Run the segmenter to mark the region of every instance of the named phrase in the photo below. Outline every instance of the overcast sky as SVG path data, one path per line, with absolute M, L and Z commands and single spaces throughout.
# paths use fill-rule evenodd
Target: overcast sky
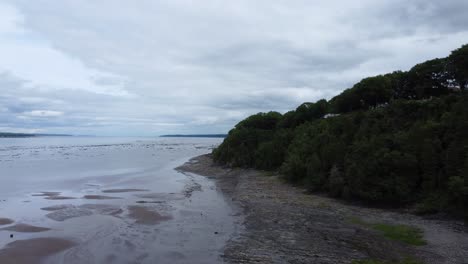
M 236 123 L 247 116 L 258 112 L 274 110 L 282 112 L 293 109 L 303 102 L 330 98 L 365 77 L 398 70 L 407 70 L 415 64 L 431 58 L 447 56 L 450 51 L 468 42 L 468 0 L 319 1 L 303 0 L 203 0 L 198 1 L 166 0 L 79 0 L 0 0 L 0 131 L 85 134 L 102 135 L 154 135 L 170 133 L 225 133 Z

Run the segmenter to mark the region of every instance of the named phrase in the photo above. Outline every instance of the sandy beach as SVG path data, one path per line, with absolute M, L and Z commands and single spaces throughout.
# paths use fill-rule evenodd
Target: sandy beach
M 345 203 L 331 198 L 305 193 L 304 189 L 286 184 L 276 175 L 259 171 L 221 167 L 214 164 L 209 154 L 195 158 L 177 169 L 199 174 L 215 180 L 219 189 L 230 198 L 232 206 L 237 207 L 245 217 L 243 233 L 229 241 L 224 249 L 224 260 L 229 263 L 349 263 L 354 260 L 369 259 L 377 259 L 395 262 L 410 259 L 423 263 L 464 264 L 468 258 L 468 237 L 466 225 L 461 221 L 432 217 L 422 217 L 399 211 L 370 208 Z M 382 223 L 414 226 L 422 230 L 426 245 L 414 246 L 385 238 L 382 234 L 361 223 Z

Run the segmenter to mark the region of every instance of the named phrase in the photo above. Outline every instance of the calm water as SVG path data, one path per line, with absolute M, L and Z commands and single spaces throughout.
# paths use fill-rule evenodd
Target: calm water
M 210 152 L 223 139 L 197 138 L 109 138 L 87 137 L 40 137 L 30 138 L 0 139 L 0 216 L 12 219 L 17 223 L 46 227 L 53 230 L 37 233 L 0 231 L 0 248 L 17 239 L 26 239 L 38 237 L 61 237 L 77 242 L 78 246 L 48 258 L 46 263 L 159 263 L 210 263 L 219 262 L 223 245 L 236 231 L 237 223 L 230 206 L 216 189 L 214 183 L 201 176 L 176 172 L 174 168 L 195 156 Z M 155 224 L 142 224 L 130 216 L 129 208 L 136 205 L 166 216 L 168 220 Z M 42 192 L 58 192 L 61 196 L 74 199 L 52 200 L 37 195 Z M 144 192 L 106 193 L 105 190 L 123 188 L 144 189 Z M 110 195 L 120 199 L 106 200 L 95 200 L 83 199 L 88 195 Z M 40 209 L 52 206 L 64 206 L 62 210 L 51 212 Z M 15 235 L 13 240 L 9 237 L 11 233 Z
M 149 176 L 154 176 L 154 184 L 164 180 L 165 185 L 156 184 L 155 188 L 177 188 L 181 186 L 174 186 L 173 181 L 161 175 L 154 175 L 154 172 L 166 166 L 171 166 L 173 162 L 182 162 L 191 157 L 209 152 L 211 148 L 219 143 L 221 139 L 187 138 L 122 138 L 88 137 L 39 137 L 37 138 L 0 138 L 0 196 L 6 196 L 17 195 L 39 190 L 40 188 L 55 189 L 69 189 L 82 188 L 76 183 L 113 185 L 136 177 Z

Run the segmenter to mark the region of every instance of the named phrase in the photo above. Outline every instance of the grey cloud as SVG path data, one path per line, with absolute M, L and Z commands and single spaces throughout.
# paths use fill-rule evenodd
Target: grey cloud
M 399 0 L 394 1 L 377 1 L 360 9 L 358 13 L 350 14 L 343 18 L 343 22 L 347 24 L 356 32 L 371 39 L 378 38 L 394 38 L 398 36 L 407 36 L 419 34 L 421 33 L 430 37 L 431 34 L 444 35 L 467 31 L 468 19 L 466 12 L 468 9 L 468 2 L 463 0 L 446 0 L 442 1 L 434 0 L 415 0 L 411 1 Z
M 341 72 L 354 67 L 368 60 L 390 55 L 385 51 L 367 50 L 351 45 L 335 45 L 331 43 L 326 51 L 295 47 L 293 44 L 283 41 L 272 41 L 268 42 L 243 43 L 203 54 L 198 58 L 194 59 L 191 63 L 204 66 L 212 69 L 216 72 L 220 72 L 226 75 L 232 74 L 234 78 L 239 78 L 241 74 L 248 75 L 252 78 L 263 78 L 271 80 L 275 80 L 277 85 L 284 85 L 301 86 L 306 85 L 309 80 L 305 80 L 301 74 L 307 74 L 333 72 Z
M 302 102 L 331 97 L 364 77 L 400 69 L 404 70 L 423 60 L 447 55 L 450 50 L 458 47 L 468 39 L 468 18 L 463 12 L 468 9 L 466 1 L 459 0 L 435 1 L 380 1 L 366 0 L 357 2 L 332 0 L 323 2 L 277 0 L 203 1 L 195 4 L 184 0 L 140 1 L 106 0 L 98 1 L 8 0 L 4 2 L 17 9 L 22 18 L 17 26 L 24 31 L 16 36 L 10 25 L 6 25 L 9 34 L 0 34 L 0 39 L 19 45 L 26 43 L 32 52 L 36 51 L 45 56 L 35 45 L 52 50 L 63 60 L 72 60 L 67 69 L 62 69 L 45 57 L 36 71 L 49 73 L 49 78 L 61 79 L 51 85 L 46 83 L 34 84 L 34 80 L 23 80 L 24 76 L 0 75 L 0 127 L 12 127 L 32 129 L 44 129 L 50 132 L 97 134 L 142 134 L 216 132 L 225 132 L 241 119 L 256 112 L 274 110 L 283 112 L 296 107 Z M 25 73 L 30 69 L 28 58 L 18 52 L 15 58 Z M 45 113 L 64 113 L 54 116 L 36 116 L 29 114 L 41 110 Z M 0 61 L 0 71 L 11 70 Z
M 241 109 L 248 112 L 270 111 L 267 109 L 283 112 L 293 109 L 298 105 L 306 101 L 315 101 L 320 99 L 330 97 L 322 90 L 314 90 L 308 87 L 298 88 L 288 88 L 283 88 L 268 90 L 256 90 L 249 92 L 240 94 L 234 97 L 224 96 L 216 98 L 218 108 L 228 110 L 236 110 Z
M 461 0 L 449 0 L 439 1 L 433 0 L 429 1 L 425 0 L 418 0 L 416 1 L 408 1 L 400 2 L 399 4 L 386 6 L 390 12 L 386 12 L 387 18 L 392 19 L 393 17 L 393 21 L 399 25 L 413 28 L 416 27 L 420 27 L 434 31 L 438 31 L 445 34 L 450 32 L 467 31 L 468 17 L 466 14 L 466 10 L 468 10 L 468 2 Z M 391 18 L 388 15 L 391 14 Z

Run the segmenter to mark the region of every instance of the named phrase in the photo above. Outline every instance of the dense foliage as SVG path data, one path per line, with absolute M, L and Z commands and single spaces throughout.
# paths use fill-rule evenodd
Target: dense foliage
M 451 53 L 447 58 L 431 60 L 417 65 L 407 72 L 400 71 L 364 79 L 329 101 L 321 100 L 315 103 L 304 103 L 295 110 L 282 115 L 276 112 L 260 113 L 249 117 L 234 127 L 221 145 L 212 152 L 216 162 L 237 166 L 281 171 L 284 178 L 293 183 L 305 185 L 312 191 L 324 191 L 333 196 L 391 205 L 417 204 L 421 212 L 449 211 L 455 213 L 468 212 L 468 92 L 465 91 L 468 85 L 468 44 Z

